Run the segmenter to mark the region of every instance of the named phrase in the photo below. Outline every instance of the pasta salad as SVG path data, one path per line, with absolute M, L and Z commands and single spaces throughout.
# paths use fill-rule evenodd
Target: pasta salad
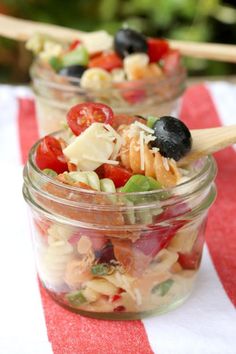
M 139 116 L 115 115 L 110 107 L 100 103 L 83 103 L 72 107 L 67 115 L 67 126 L 62 134 L 44 136 L 35 147 L 33 159 L 37 172 L 44 176 L 44 182 L 40 184 L 38 202 L 43 209 L 62 217 L 60 222 L 34 214 L 34 220 L 38 271 L 41 281 L 53 297 L 63 305 L 85 315 L 110 314 L 112 319 L 116 313 L 122 313 L 123 318 L 138 318 L 146 313 L 161 312 L 182 302 L 189 295 L 199 267 L 202 251 L 206 214 L 206 205 L 197 215 L 193 213 L 194 206 L 171 191 L 180 188 L 188 189 L 187 185 L 196 173 L 195 169 L 189 166 L 178 168 L 178 161 L 190 151 L 192 142 L 190 131 L 179 119 L 170 116 L 146 118 Z M 75 228 L 65 220 L 72 220 L 79 225 Z M 203 194 L 200 190 L 199 196 L 194 199 L 203 198 Z M 62 206 L 61 200 L 67 201 Z

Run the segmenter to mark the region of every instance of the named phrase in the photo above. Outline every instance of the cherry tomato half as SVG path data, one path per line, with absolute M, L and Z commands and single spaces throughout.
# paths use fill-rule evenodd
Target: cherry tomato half
M 116 188 L 118 188 L 124 186 L 125 184 L 129 179 L 132 175 L 132 173 L 124 168 L 119 166 L 115 166 L 108 164 L 103 164 L 102 167 L 101 165 L 97 171 L 97 174 L 98 172 L 100 178 L 111 178 L 114 183 Z
M 79 135 L 85 130 L 93 123 L 97 122 L 101 123 L 110 124 L 111 126 L 113 119 L 113 112 L 111 108 L 101 103 L 95 103 L 90 102 L 86 103 L 83 103 L 76 105 L 71 108 L 67 114 L 67 122 L 70 128 L 75 135 Z
M 149 38 L 147 42 L 148 44 L 148 51 L 147 53 L 151 62 L 156 62 L 160 60 L 163 56 L 163 55 L 167 53 L 169 49 L 169 45 L 167 41 L 162 39 L 150 38 Z
M 49 136 L 45 136 L 37 147 L 35 159 L 37 166 L 42 170 L 48 168 L 53 170 L 58 173 L 63 173 L 63 172 L 68 170 L 66 159 L 62 151 L 62 149 L 60 143 L 55 137 Z
M 110 52 L 106 53 L 102 53 L 98 55 L 91 59 L 90 60 L 88 66 L 89 68 L 98 67 L 108 71 L 111 71 L 116 68 L 121 68 L 123 65 L 122 59 L 115 53 L 113 52 Z

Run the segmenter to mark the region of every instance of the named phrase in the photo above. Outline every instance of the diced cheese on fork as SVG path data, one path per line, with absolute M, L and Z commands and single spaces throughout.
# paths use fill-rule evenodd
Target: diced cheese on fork
M 70 144 L 63 150 L 64 155 L 72 162 L 77 165 L 78 170 L 85 171 L 93 171 L 97 168 L 104 163 L 112 163 L 116 164 L 116 161 L 109 160 L 113 152 L 115 145 L 115 138 L 111 131 L 108 131 L 103 123 L 94 123 L 89 127 L 82 133 Z

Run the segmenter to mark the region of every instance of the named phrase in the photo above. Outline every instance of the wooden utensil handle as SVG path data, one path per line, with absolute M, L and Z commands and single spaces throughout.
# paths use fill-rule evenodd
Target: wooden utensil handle
M 24 41 L 28 40 L 34 33 L 40 33 L 45 34 L 52 35 L 56 34 L 56 37 L 60 37 L 62 39 L 74 39 L 84 35 L 84 33 L 79 31 L 58 26 L 44 23 L 40 23 L 32 21 L 27 20 L 19 19 L 6 15 L 0 14 L 0 35 L 13 39 L 17 40 Z
M 182 54 L 186 56 L 206 59 L 236 63 L 236 45 L 229 45 L 213 43 L 204 43 L 192 42 L 172 40 L 169 40 L 170 44 L 173 49 L 179 49 Z
M 81 39 L 86 46 L 90 54 L 100 51 L 106 50 L 111 48 L 113 39 L 108 33 L 102 30 L 98 31 L 90 32 L 84 32 L 77 30 L 54 25 L 26 20 L 21 19 L 17 19 L 6 15 L 0 14 L 0 35 L 9 38 L 22 41 L 27 41 L 33 34 L 38 33 L 49 35 L 59 39 L 63 42 L 64 41 L 72 41 L 75 39 Z
M 5 15 L 0 14 L 0 35 L 12 39 L 26 41 L 35 33 L 40 33 L 50 35 L 60 39 L 62 41 L 70 41 L 78 38 L 84 41 L 90 53 L 96 52 L 98 50 L 105 50 L 110 48 L 112 43 L 112 37 L 104 31 L 97 31 L 88 33 L 77 30 L 54 25 L 19 19 Z M 230 62 L 236 63 L 236 45 L 229 45 L 209 43 L 203 43 L 169 40 L 172 48 L 180 50 L 181 54 L 185 56 Z
M 191 133 L 193 141 L 192 148 L 190 152 L 184 157 L 178 161 L 178 166 L 182 166 L 187 165 L 193 161 L 204 156 L 214 153 L 223 149 L 226 147 L 236 143 L 236 125 L 232 125 L 230 126 L 218 127 L 214 128 L 194 130 L 191 130 Z

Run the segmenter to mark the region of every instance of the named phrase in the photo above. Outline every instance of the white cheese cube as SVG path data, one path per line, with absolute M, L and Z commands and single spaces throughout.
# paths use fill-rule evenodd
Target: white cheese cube
M 84 171 L 92 171 L 94 170 L 104 163 L 106 163 L 110 157 L 113 151 L 115 145 L 114 141 L 115 137 L 105 128 L 103 123 L 94 123 L 89 127 L 82 133 L 70 144 L 63 150 L 64 155 L 71 161 L 76 164 L 79 170 Z

